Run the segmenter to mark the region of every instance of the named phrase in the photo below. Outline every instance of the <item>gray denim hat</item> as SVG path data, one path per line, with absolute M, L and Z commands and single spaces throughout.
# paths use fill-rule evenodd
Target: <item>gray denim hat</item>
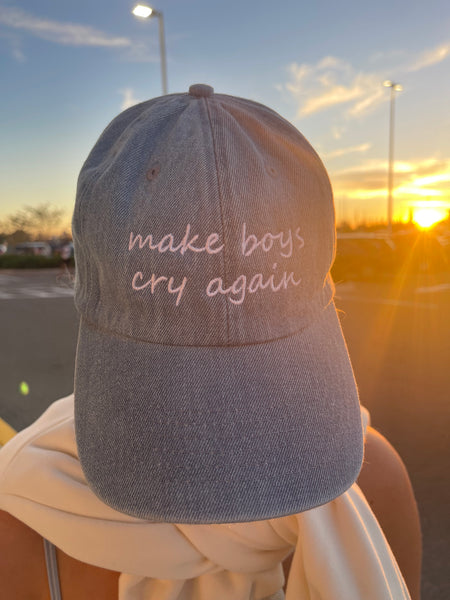
M 353 373 L 335 309 L 330 269 L 335 254 L 335 231 L 332 193 L 326 170 L 312 147 L 293 126 L 267 107 L 248 100 L 214 93 L 211 87 L 197 83 L 187 93 L 165 96 L 136 105 L 116 117 L 101 135 L 80 172 L 73 224 L 76 260 L 76 304 L 81 318 L 75 376 L 75 423 L 80 462 L 89 484 L 100 499 L 119 511 L 148 520 L 178 523 L 210 523 L 260 520 L 300 512 L 333 500 L 353 484 L 361 467 L 363 448 L 360 408 Z

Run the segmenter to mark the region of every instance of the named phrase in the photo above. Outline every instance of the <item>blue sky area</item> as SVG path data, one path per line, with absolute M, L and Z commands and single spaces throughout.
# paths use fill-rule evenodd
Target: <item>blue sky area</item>
M 406 218 L 410 207 L 427 201 L 447 209 L 450 205 L 450 6 L 447 0 L 357 2 L 353 1 L 283 2 L 254 1 L 158 0 L 153 6 L 164 13 L 168 62 L 169 93 L 186 91 L 191 83 L 204 82 L 214 86 L 216 91 L 251 98 L 274 108 L 300 129 L 321 155 L 329 171 L 335 191 L 338 220 L 384 219 L 386 214 L 389 90 L 381 84 L 387 79 L 400 82 L 404 90 L 396 94 L 395 195 L 395 218 Z M 20 207 L 48 202 L 64 208 L 69 222 L 79 169 L 101 131 L 119 111 L 132 104 L 161 94 L 161 83 L 157 19 L 141 20 L 132 15 L 133 1 L 0 0 L 0 57 L 2 73 L 0 171 L 0 221 Z

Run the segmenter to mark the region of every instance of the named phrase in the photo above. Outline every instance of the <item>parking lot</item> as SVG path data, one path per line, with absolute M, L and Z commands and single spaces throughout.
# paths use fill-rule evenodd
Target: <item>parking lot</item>
M 382 283 L 347 282 L 337 286 L 336 299 L 360 391 L 361 402 L 370 410 L 373 425 L 388 437 L 402 456 L 409 470 L 420 508 L 424 538 L 424 555 L 423 600 L 447 600 L 450 596 L 450 586 L 448 580 L 450 483 L 448 479 L 450 415 L 449 405 L 450 373 L 449 365 L 450 347 L 450 287 L 444 279 L 437 278 L 413 282 L 394 280 Z M 0 271 L 0 329 L 2 333 L 2 359 L 0 363 L 0 417 L 17 429 L 27 426 L 52 402 L 72 391 L 73 367 L 77 333 L 77 318 L 73 303 L 70 279 L 58 270 Z

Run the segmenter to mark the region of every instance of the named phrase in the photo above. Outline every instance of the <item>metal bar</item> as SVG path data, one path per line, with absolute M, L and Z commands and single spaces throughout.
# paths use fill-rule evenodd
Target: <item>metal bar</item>
M 390 112 L 389 135 L 389 155 L 388 178 L 388 233 L 390 237 L 392 234 L 393 206 L 393 179 L 394 171 L 393 167 L 394 157 L 394 131 L 395 109 L 395 92 L 394 85 L 392 85 L 390 91 Z
M 167 95 L 168 91 L 167 78 L 167 68 L 166 55 L 165 40 L 164 25 L 163 14 L 158 11 L 157 15 L 159 19 L 159 31 L 160 51 L 161 69 L 162 85 L 162 89 L 163 95 Z

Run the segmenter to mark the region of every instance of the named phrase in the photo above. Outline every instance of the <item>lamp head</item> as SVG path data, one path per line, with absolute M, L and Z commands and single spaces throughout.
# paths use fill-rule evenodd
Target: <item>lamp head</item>
M 402 85 L 394 82 L 390 80 L 386 80 L 382 83 L 384 87 L 393 88 L 394 91 L 402 91 L 403 89 Z
M 150 18 L 155 11 L 150 7 L 145 5 L 137 4 L 132 11 L 132 13 L 136 16 L 142 18 Z

